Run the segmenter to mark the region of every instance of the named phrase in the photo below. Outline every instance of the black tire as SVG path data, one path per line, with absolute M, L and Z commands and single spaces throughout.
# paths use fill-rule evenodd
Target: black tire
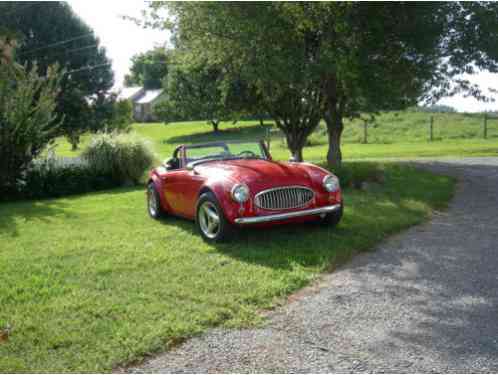
M 219 203 L 214 194 L 210 192 L 206 192 L 199 197 L 196 208 L 196 220 L 195 220 L 197 229 L 204 240 L 208 242 L 223 242 L 232 238 L 235 230 L 231 223 L 226 220 L 224 213 Z M 213 216 L 208 215 L 206 210 L 218 217 L 218 220 L 213 220 Z M 212 225 L 216 225 L 212 229 L 208 229 Z
M 336 211 L 327 214 L 320 221 L 322 225 L 330 227 L 336 227 L 338 225 L 342 218 L 343 212 L 343 204 L 341 204 L 340 209 Z
M 165 215 L 165 213 L 161 205 L 160 197 L 154 183 L 150 182 L 147 187 L 147 210 L 151 218 L 155 219 L 159 219 Z

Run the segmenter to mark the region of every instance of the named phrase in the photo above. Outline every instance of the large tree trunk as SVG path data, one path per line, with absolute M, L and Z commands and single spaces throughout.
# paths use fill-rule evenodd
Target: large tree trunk
M 329 146 L 327 154 L 327 162 L 329 166 L 333 168 L 340 167 L 342 162 L 341 142 L 341 138 L 343 130 L 343 122 L 340 116 L 335 117 L 326 119 L 328 134 L 328 140 Z
M 304 137 L 300 134 L 296 132 L 291 132 L 286 135 L 287 144 L 289 149 L 291 153 L 292 160 L 298 162 L 303 162 L 303 150 L 306 139 L 306 137 Z
M 211 120 L 211 123 L 213 127 L 213 132 L 218 133 L 219 129 L 218 126 L 219 128 L 219 121 Z
M 331 75 L 326 79 L 325 90 L 325 94 L 327 106 L 324 116 L 327 126 L 329 146 L 327 154 L 327 162 L 330 168 L 340 167 L 342 162 L 341 141 L 341 137 L 343 130 L 343 121 L 344 103 L 345 105 L 344 97 L 340 97 L 338 90 L 338 83 L 335 75 Z
M 294 147 L 290 147 L 289 145 L 289 149 L 291 153 L 291 158 L 290 160 L 297 162 L 301 162 L 304 160 L 303 157 L 303 147 L 296 146 Z

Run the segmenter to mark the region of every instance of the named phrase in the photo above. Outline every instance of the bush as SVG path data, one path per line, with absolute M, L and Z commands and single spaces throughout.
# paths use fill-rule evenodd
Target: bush
M 16 64 L 8 65 L 0 62 L 0 192 L 15 192 L 20 179 L 35 158 L 39 156 L 45 147 L 56 138 L 59 124 L 55 111 L 60 78 L 57 68 L 49 68 L 46 76 L 38 76 L 36 65 L 30 70 Z
M 340 167 L 333 170 L 333 172 L 339 179 L 342 187 L 350 187 L 359 189 L 363 187 L 365 182 L 368 183 L 383 183 L 385 178 L 384 175 L 384 170 L 382 166 L 376 163 L 364 162 L 356 162 L 354 163 L 345 163 Z
M 85 165 L 79 165 L 57 166 L 49 159 L 39 160 L 28 169 L 18 183 L 15 189 L 3 190 L 0 196 L 0 200 L 7 201 L 25 199 L 34 199 L 53 198 L 113 188 L 120 184 L 109 176 L 102 175 Z
M 134 134 L 124 134 L 112 133 L 110 134 L 98 134 L 93 137 L 89 145 L 84 151 L 82 156 L 88 163 L 92 170 L 101 175 L 106 175 L 121 184 L 138 184 L 146 171 L 152 164 L 155 159 L 154 155 L 148 142 Z
M 51 168 L 44 165 L 29 171 L 26 176 L 25 183 L 21 192 L 23 198 L 28 198 L 32 199 L 39 198 L 44 198 L 59 197 L 68 195 L 85 193 L 100 190 L 108 189 L 118 186 L 117 182 L 108 176 L 100 175 L 88 167 L 84 166 L 70 166 Z

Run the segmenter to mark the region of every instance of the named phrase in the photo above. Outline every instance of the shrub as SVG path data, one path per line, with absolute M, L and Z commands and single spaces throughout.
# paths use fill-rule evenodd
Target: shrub
M 5 64 L 0 62 L 0 194 L 15 192 L 20 179 L 32 162 L 57 135 L 59 123 L 55 115 L 56 101 L 60 78 L 57 68 L 48 69 L 46 77 L 39 77 L 36 65 L 30 70 L 15 64 Z
M 119 184 L 109 176 L 102 175 L 88 167 L 84 166 L 67 166 L 54 168 L 44 165 L 30 170 L 27 174 L 23 188 L 21 192 L 23 198 L 44 198 L 59 197 L 68 195 L 84 193 L 116 187 Z
M 125 134 L 112 133 L 108 134 L 98 134 L 93 137 L 89 145 L 84 151 L 82 156 L 88 163 L 91 169 L 100 174 L 111 176 L 113 180 L 117 181 L 122 184 L 138 184 L 143 176 L 146 170 L 150 168 L 155 158 L 148 142 L 139 137 L 135 134 Z
M 333 170 L 333 173 L 340 179 L 341 187 L 351 187 L 359 189 L 363 187 L 365 182 L 370 183 L 384 183 L 384 170 L 382 166 L 375 163 L 363 162 L 356 162 L 354 163 L 345 163 L 340 167 Z
M 16 190 L 12 190 L 5 192 L 0 196 L 0 200 L 5 201 L 24 199 L 33 199 L 52 198 L 101 190 L 108 189 L 118 186 L 119 182 L 113 180 L 111 176 L 102 175 L 85 165 L 70 165 L 62 166 L 54 164 L 50 158 L 39 160 L 32 164 L 30 168 L 26 170 L 16 186 Z

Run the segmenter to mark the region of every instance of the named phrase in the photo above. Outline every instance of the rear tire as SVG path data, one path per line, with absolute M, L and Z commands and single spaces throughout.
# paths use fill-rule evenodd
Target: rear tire
M 326 214 L 321 220 L 321 224 L 325 226 L 332 227 L 332 228 L 337 226 L 341 220 L 342 219 L 343 211 L 343 204 L 341 204 L 340 209 L 330 213 Z
M 203 239 L 208 242 L 222 242 L 228 240 L 232 237 L 234 230 L 233 226 L 226 220 L 222 209 L 213 193 L 207 192 L 200 196 L 197 203 L 196 214 L 196 226 Z
M 147 185 L 147 210 L 150 217 L 157 220 L 164 216 L 165 214 L 164 210 L 162 209 L 160 197 L 158 192 L 153 181 Z

